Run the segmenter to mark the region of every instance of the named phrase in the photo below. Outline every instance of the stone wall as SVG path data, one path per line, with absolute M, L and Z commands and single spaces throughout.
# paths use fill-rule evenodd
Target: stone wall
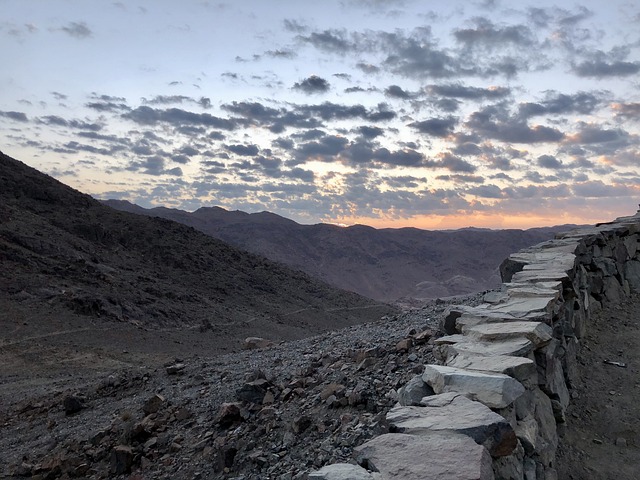
M 398 391 L 400 402 L 387 415 L 391 433 L 379 436 L 355 449 L 355 460 L 360 465 L 332 465 L 310 474 L 309 478 L 332 480 L 349 479 L 475 479 L 553 480 L 557 478 L 554 462 L 558 439 L 557 428 L 565 423 L 565 412 L 571 399 L 570 392 L 576 381 L 577 366 L 576 353 L 594 312 L 618 302 L 632 292 L 640 292 L 640 214 L 559 235 L 555 239 L 518 252 L 504 261 L 500 268 L 503 281 L 501 292 L 487 294 L 482 305 L 475 307 L 462 306 L 450 310 L 440 325 L 446 335 L 436 340 L 434 351 L 440 365 L 426 365 L 423 372 Z

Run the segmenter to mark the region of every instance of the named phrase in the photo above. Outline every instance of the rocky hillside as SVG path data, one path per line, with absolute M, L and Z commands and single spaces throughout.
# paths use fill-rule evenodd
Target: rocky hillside
M 498 267 L 501 261 L 511 253 L 554 237 L 554 233 L 567 230 L 569 226 L 523 230 L 512 229 L 494 230 L 470 228 L 452 231 L 429 231 L 412 228 L 394 229 L 376 229 L 361 225 L 344 228 L 329 224 L 303 225 L 268 212 L 250 214 L 239 211 L 228 211 L 219 207 L 201 208 L 192 213 L 174 209 L 162 208 L 145 209 L 125 201 L 109 200 L 105 204 L 117 209 L 145 215 L 171 219 L 191 226 L 207 234 L 246 250 L 304 271 L 337 287 L 382 301 L 393 301 L 403 297 L 427 299 L 470 293 L 496 287 L 500 282 Z
M 239 339 L 249 335 L 266 336 L 273 339 L 291 339 L 379 318 L 392 309 L 354 294 L 340 291 L 305 274 L 237 249 L 185 225 L 159 218 L 144 217 L 114 210 L 5 155 L 0 153 L 0 297 L 4 307 L 29 312 L 29 317 L 75 314 L 130 323 L 146 329 L 171 328 L 187 328 L 211 332 L 217 346 L 228 348 L 239 345 Z

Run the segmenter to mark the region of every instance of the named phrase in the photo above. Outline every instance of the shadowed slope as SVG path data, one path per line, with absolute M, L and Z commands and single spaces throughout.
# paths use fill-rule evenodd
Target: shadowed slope
M 278 339 L 297 338 L 317 332 L 378 318 L 392 309 L 354 294 L 337 290 L 304 274 L 239 250 L 189 227 L 164 219 L 139 216 L 116 211 L 5 155 L 0 153 L 0 296 L 16 308 L 41 308 L 43 315 L 53 312 L 68 312 L 129 322 L 146 328 L 173 327 L 197 327 L 215 330 L 222 339 L 254 334 Z

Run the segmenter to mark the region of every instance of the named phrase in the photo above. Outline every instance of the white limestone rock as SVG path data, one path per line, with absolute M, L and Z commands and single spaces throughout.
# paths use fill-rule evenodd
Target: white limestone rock
M 537 348 L 546 344 L 553 338 L 553 333 L 551 327 L 541 322 L 515 321 L 514 322 L 492 323 L 487 323 L 464 327 L 463 334 L 475 340 L 489 342 L 522 338 L 526 338 L 532 342 Z
M 422 406 L 397 406 L 388 412 L 386 418 L 392 429 L 399 433 L 405 433 L 415 435 L 424 435 L 436 431 L 447 431 L 459 433 L 469 436 L 477 443 L 484 446 L 493 457 L 510 455 L 516 446 L 517 442 L 515 433 L 508 421 L 479 402 L 473 401 L 461 394 L 455 393 L 446 393 L 423 398 Z
M 309 473 L 308 478 L 315 480 L 370 480 L 381 479 L 380 474 L 372 473 L 359 466 L 345 463 L 339 463 L 322 467 L 320 470 Z
M 478 401 L 491 408 L 505 408 L 514 402 L 525 390 L 524 386 L 516 380 L 504 374 L 485 373 L 438 365 L 426 365 L 423 375 L 423 380 L 432 387 L 436 394 L 448 392 L 457 392 L 465 394 L 470 398 Z
M 537 370 L 535 362 L 528 358 L 513 356 L 502 355 L 490 356 L 483 356 L 463 353 L 449 359 L 446 363 L 447 366 L 469 370 L 480 371 L 504 374 L 514 378 L 525 385 L 537 385 L 538 380 L 537 375 Z
M 358 463 L 375 472 L 380 472 L 385 480 L 495 480 L 491 457 L 487 450 L 465 435 L 436 432 L 420 436 L 396 433 L 381 435 L 354 449 L 354 455 Z

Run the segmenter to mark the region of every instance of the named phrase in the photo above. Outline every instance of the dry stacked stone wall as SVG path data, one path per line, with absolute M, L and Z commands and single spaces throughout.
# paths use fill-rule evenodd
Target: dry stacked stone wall
M 475 307 L 462 306 L 451 309 L 440 324 L 445 335 L 437 340 L 434 350 L 440 364 L 429 365 L 398 392 L 399 403 L 386 415 L 391 431 L 355 448 L 354 464 L 330 465 L 310 474 L 308 478 L 332 480 L 354 479 L 556 480 L 555 459 L 559 428 L 565 421 L 565 413 L 571 399 L 570 392 L 577 378 L 576 355 L 593 313 L 621 300 L 632 292 L 640 292 L 640 214 L 621 218 L 609 223 L 574 230 L 510 256 L 501 265 L 502 291 L 488 293 L 482 305 Z

